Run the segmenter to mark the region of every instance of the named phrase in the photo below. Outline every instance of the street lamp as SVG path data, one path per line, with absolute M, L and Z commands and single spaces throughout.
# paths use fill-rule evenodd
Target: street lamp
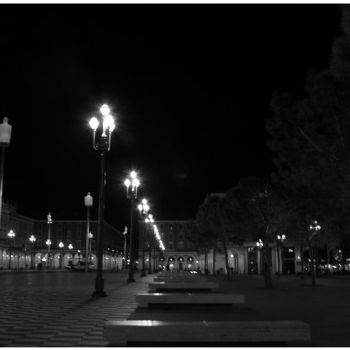
M 61 251 L 60 255 L 60 269 L 62 269 L 62 264 L 63 256 Z M 60 249 L 61 250 L 65 247 L 64 246 L 63 242 L 60 242 L 58 245 L 58 246 Z
M 8 234 L 9 242 L 9 269 L 11 269 L 11 256 L 12 252 L 11 245 L 11 240 L 15 237 L 15 233 L 12 229 L 8 232 L 7 236 Z
M 48 238 L 46 242 L 47 247 L 47 269 L 51 268 L 50 267 L 50 247 L 52 243 L 51 240 L 51 231 L 52 217 L 50 211 L 47 216 L 48 232 Z
M 108 105 L 104 104 L 100 109 L 100 113 L 103 119 L 99 121 L 96 117 L 92 117 L 89 122 L 90 126 L 93 131 L 93 147 L 100 155 L 100 167 L 99 194 L 98 217 L 97 244 L 97 276 L 95 282 L 95 290 L 92 295 L 94 297 L 102 297 L 106 296 L 104 289 L 104 282 L 102 274 L 103 254 L 103 229 L 104 211 L 105 189 L 106 176 L 105 173 L 105 154 L 110 150 L 112 133 L 115 128 L 115 121 L 113 117 L 110 113 L 110 109 Z M 99 135 L 99 141 L 96 137 L 96 132 L 101 123 L 102 129 Z
M 147 201 L 147 199 L 142 199 L 141 203 L 138 205 L 138 209 L 141 217 L 144 219 L 145 219 L 144 224 L 143 234 L 142 245 L 142 266 L 141 277 L 142 277 L 146 276 L 145 269 L 145 243 L 146 233 L 146 229 L 148 218 L 146 217 L 150 209 L 150 207 Z
M 152 247 L 153 237 L 150 230 L 148 230 L 149 234 L 149 254 L 148 263 L 149 261 L 148 268 L 148 273 L 151 274 L 152 272 Z M 148 217 L 148 222 L 153 228 L 155 227 L 154 222 L 154 220 L 152 215 L 151 213 Z
M 92 243 L 93 235 L 90 231 L 88 235 L 89 240 L 88 253 L 89 261 L 91 261 L 91 257 Z
M 127 256 L 126 257 L 127 252 L 126 245 L 127 235 L 128 229 L 126 225 L 123 233 L 124 240 L 123 244 L 124 242 L 124 251 L 122 261 L 122 267 L 126 268 L 126 264 Z
M 264 245 L 261 239 L 259 239 L 256 243 L 256 247 L 257 245 L 259 255 L 257 256 L 260 256 L 259 262 L 260 266 L 262 265 L 262 261 L 261 250 L 262 250 Z M 261 273 L 261 270 L 260 271 L 257 273 Z M 259 268 L 261 269 L 261 267 Z
M 313 242 L 313 239 L 318 233 L 321 229 L 321 224 L 320 226 L 317 220 L 314 220 L 309 226 L 309 230 L 312 232 L 310 236 L 309 237 L 310 246 L 311 254 L 311 270 L 312 282 L 312 286 L 314 286 L 316 285 L 316 281 L 315 260 L 315 250 Z
M 68 265 L 71 265 L 73 264 L 73 258 L 74 258 L 71 252 L 73 249 L 73 245 L 70 243 L 68 246 L 68 248 L 70 252 L 71 260 L 71 264 Z
M 0 124 L 0 141 L 1 153 L 0 174 L 0 229 L 1 227 L 1 223 L 2 205 L 3 183 L 4 168 L 5 154 L 5 148 L 9 146 L 11 137 L 12 126 L 8 124 L 8 118 L 4 117 L 6 118 L 3 118 L 3 123 Z
M 261 239 L 260 239 L 256 242 L 256 246 L 260 249 L 262 248 L 264 244 L 263 243 Z
M 88 192 L 86 196 L 84 198 L 84 203 L 87 209 L 87 218 L 86 237 L 86 255 L 85 272 L 88 272 L 88 263 L 89 245 L 90 219 L 90 208 L 92 207 L 93 203 L 93 198 L 90 194 L 90 192 Z
M 140 187 L 140 182 L 135 171 L 131 171 L 129 178 L 128 178 L 123 182 L 126 187 L 126 193 L 127 199 L 130 199 L 130 241 L 129 245 L 130 257 L 129 276 L 127 282 L 135 282 L 134 275 L 134 240 L 133 223 L 134 207 L 134 203 L 137 198 L 137 193 L 139 185 Z
M 29 237 L 29 241 L 31 242 L 30 254 L 31 258 L 31 269 L 34 269 L 34 264 L 32 252 L 34 244 L 36 240 L 35 236 L 33 234 Z
M 276 236 L 277 244 L 277 252 L 278 268 L 277 275 L 279 276 L 281 272 L 280 269 L 281 271 L 280 255 L 281 257 L 281 247 L 284 241 L 285 239 L 286 241 L 286 235 L 284 234 L 280 235 L 278 235 Z M 282 264 L 283 266 L 283 262 L 282 260 Z M 282 259 L 283 261 L 283 256 Z
M 150 241 L 151 243 L 151 237 L 149 233 L 149 256 L 148 261 L 149 262 L 148 266 L 148 270 L 149 274 L 152 273 L 151 266 L 151 246 Z M 153 215 L 151 214 L 149 214 L 147 218 L 145 220 L 146 226 L 146 230 L 149 232 L 148 227 L 147 229 L 147 224 L 153 224 L 154 222 Z M 145 250 L 145 247 L 144 248 Z

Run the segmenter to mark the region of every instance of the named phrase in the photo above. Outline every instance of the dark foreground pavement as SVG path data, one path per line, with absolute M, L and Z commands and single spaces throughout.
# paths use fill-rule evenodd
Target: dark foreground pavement
M 246 297 L 245 307 L 229 308 L 195 307 L 194 308 L 138 309 L 134 297 L 136 293 L 146 292 L 148 283 L 153 279 L 154 274 L 143 278 L 136 277 L 136 283 L 126 284 L 127 275 L 122 273 L 105 273 L 105 289 L 108 295 L 106 298 L 92 299 L 91 294 L 93 290 L 95 274 L 79 272 L 58 272 L 54 273 L 24 273 L 0 274 L 0 346 L 42 346 L 75 347 L 108 346 L 108 342 L 102 337 L 105 320 L 118 319 L 196 320 L 203 316 L 219 320 L 303 320 L 311 325 L 312 346 L 350 346 L 350 280 L 348 276 L 321 278 L 317 280 L 318 285 L 312 289 L 310 279 L 303 280 L 294 276 L 283 276 L 275 281 L 275 289 L 266 291 L 261 276 L 236 276 L 230 281 L 220 278 L 220 291 L 226 293 L 243 293 Z
M 95 274 L 80 272 L 63 272 L 43 273 L 22 273 L 0 274 L 0 346 L 15 346 L 24 347 L 28 346 L 87 347 L 108 345 L 103 336 L 103 327 L 106 320 L 111 319 L 125 319 L 136 307 L 134 295 L 139 292 L 144 292 L 147 288 L 146 280 L 151 280 L 151 275 L 145 278 L 136 278 L 136 283 L 126 284 L 127 274 L 123 273 L 104 273 L 105 289 L 108 297 L 93 299 L 91 295 L 94 289 Z

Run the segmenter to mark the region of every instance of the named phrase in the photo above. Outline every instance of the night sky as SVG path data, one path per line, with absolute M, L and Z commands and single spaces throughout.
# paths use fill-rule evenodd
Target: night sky
M 0 9 L 0 90 L 0 118 L 7 116 L 13 128 L 10 148 L 6 151 L 4 193 L 4 199 L 15 203 L 20 214 L 43 220 L 50 209 L 53 219 L 85 219 L 84 196 L 90 190 L 95 200 L 93 215 L 97 219 L 99 160 L 97 152 L 92 149 L 92 133 L 87 122 L 103 103 L 109 103 L 116 118 L 117 128 L 112 137 L 112 148 L 107 157 L 106 220 L 121 230 L 128 222 L 129 204 L 125 197 L 124 178 L 132 168 L 138 171 L 142 184 L 142 193 L 150 200 L 156 219 L 192 219 L 207 193 L 225 191 L 247 175 L 266 176 L 273 170 L 272 157 L 266 147 L 265 119 L 271 116 L 270 99 L 274 91 L 288 91 L 301 96 L 307 72 L 327 68 L 332 42 L 340 34 L 340 7 L 333 5 L 164 5 L 95 5 L 91 4 L 81 5 L 9 5 L 1 4 Z

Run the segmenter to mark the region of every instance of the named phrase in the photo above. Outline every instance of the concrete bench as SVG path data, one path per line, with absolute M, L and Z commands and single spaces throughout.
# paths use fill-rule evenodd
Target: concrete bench
M 203 343 L 249 344 L 252 346 L 269 343 L 304 342 L 310 341 L 310 326 L 304 322 L 298 321 L 194 321 L 173 321 L 137 320 L 117 320 L 115 321 L 107 321 L 104 330 L 104 336 L 110 342 L 109 346 L 124 346 L 129 343 L 155 344 L 165 343 L 170 346 L 174 343 L 181 343 L 184 345 L 192 343 Z
M 196 276 L 200 276 L 200 274 L 192 274 L 188 272 L 161 272 L 156 275 L 160 277 L 175 276 L 191 276 L 195 277 Z
M 166 282 L 155 282 L 149 283 L 149 290 L 150 292 L 154 292 L 158 290 L 163 290 L 167 289 L 174 290 L 176 289 L 181 290 L 202 290 L 206 289 L 211 290 L 217 289 L 219 288 L 219 284 L 215 282 L 206 282 L 208 281 L 198 282 L 185 281 L 179 282 L 172 282 L 168 281 Z
M 240 294 L 225 294 L 217 293 L 219 294 L 197 293 L 141 293 L 136 295 L 136 300 L 139 307 L 148 307 L 149 304 L 163 304 L 161 305 L 170 304 L 211 304 L 220 305 L 224 304 L 228 305 L 239 304 L 245 304 L 245 299 L 244 295 Z
M 165 281 L 163 282 L 173 281 L 177 281 L 175 282 L 182 281 L 195 281 L 193 282 L 207 281 L 207 279 L 203 277 L 198 277 L 194 278 L 190 277 L 184 277 L 180 276 L 178 277 L 173 276 L 175 277 L 154 277 L 153 280 L 155 282 L 160 282 Z

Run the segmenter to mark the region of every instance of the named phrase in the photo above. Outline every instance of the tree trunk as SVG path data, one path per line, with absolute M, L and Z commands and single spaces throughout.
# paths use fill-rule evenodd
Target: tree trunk
M 216 263 L 216 248 L 214 245 L 213 250 L 213 275 L 216 275 L 216 265 L 215 267 Z
M 311 272 L 312 282 L 312 286 L 315 287 L 316 285 L 316 278 L 315 261 L 315 252 L 314 247 L 310 247 L 311 253 Z
M 272 289 L 273 285 L 272 284 L 271 263 L 271 250 L 269 246 L 268 248 L 268 242 L 266 242 L 266 244 L 263 249 L 264 251 L 264 255 L 265 259 L 264 264 L 264 273 L 265 285 L 267 289 Z
M 227 280 L 230 280 L 230 273 L 228 256 L 226 243 L 225 241 L 223 242 L 225 257 L 225 262 L 226 270 Z

